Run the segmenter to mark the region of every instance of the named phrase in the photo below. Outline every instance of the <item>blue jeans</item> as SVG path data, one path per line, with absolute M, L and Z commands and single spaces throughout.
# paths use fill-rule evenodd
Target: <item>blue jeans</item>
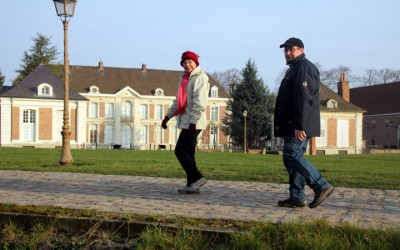
M 331 185 L 324 179 L 320 173 L 304 156 L 305 151 L 306 151 L 309 138 L 307 138 L 302 141 L 298 140 L 294 137 L 284 137 L 283 160 L 284 164 L 289 175 L 289 183 L 290 199 L 297 201 L 305 201 L 305 196 L 304 189 L 305 183 L 317 194 L 321 192 L 325 189 Z

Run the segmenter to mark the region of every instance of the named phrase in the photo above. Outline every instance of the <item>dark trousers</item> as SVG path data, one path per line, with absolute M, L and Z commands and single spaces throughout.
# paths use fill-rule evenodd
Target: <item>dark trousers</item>
M 186 173 L 187 177 L 187 185 L 190 186 L 194 182 L 202 178 L 203 176 L 198 169 L 196 163 L 195 158 L 195 154 L 197 142 L 197 137 L 202 130 L 196 130 L 196 133 L 192 135 L 190 134 L 188 129 L 182 129 L 180 134 L 174 151 L 177 158 Z

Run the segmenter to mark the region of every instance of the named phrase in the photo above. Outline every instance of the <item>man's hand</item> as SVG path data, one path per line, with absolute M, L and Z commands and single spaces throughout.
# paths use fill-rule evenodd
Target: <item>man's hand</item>
M 196 125 L 191 123 L 189 125 L 189 134 L 191 135 L 195 135 L 196 131 Z
M 161 124 L 161 125 L 163 129 L 167 129 L 167 124 L 170 118 L 167 116 L 165 116 Z
M 301 141 L 302 141 L 306 138 L 306 134 L 305 131 L 295 130 L 295 138 Z

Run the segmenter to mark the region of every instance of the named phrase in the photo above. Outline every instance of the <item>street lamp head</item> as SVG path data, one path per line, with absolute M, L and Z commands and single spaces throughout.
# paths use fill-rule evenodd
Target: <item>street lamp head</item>
M 246 117 L 247 117 L 248 111 L 246 110 L 243 111 L 243 116 Z
M 58 16 L 60 16 L 61 20 L 64 21 L 68 21 L 74 14 L 76 3 L 78 1 L 74 0 L 53 0 L 55 5 L 56 11 Z

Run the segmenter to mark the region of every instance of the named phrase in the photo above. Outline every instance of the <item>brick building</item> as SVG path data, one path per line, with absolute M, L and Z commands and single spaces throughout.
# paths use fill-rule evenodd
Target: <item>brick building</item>
M 400 92 L 400 82 L 390 83 L 370 86 L 353 88 L 350 91 L 353 103 L 361 107 L 367 111 L 364 115 L 363 120 L 363 136 L 368 148 L 400 148 L 400 100 L 399 96 Z

